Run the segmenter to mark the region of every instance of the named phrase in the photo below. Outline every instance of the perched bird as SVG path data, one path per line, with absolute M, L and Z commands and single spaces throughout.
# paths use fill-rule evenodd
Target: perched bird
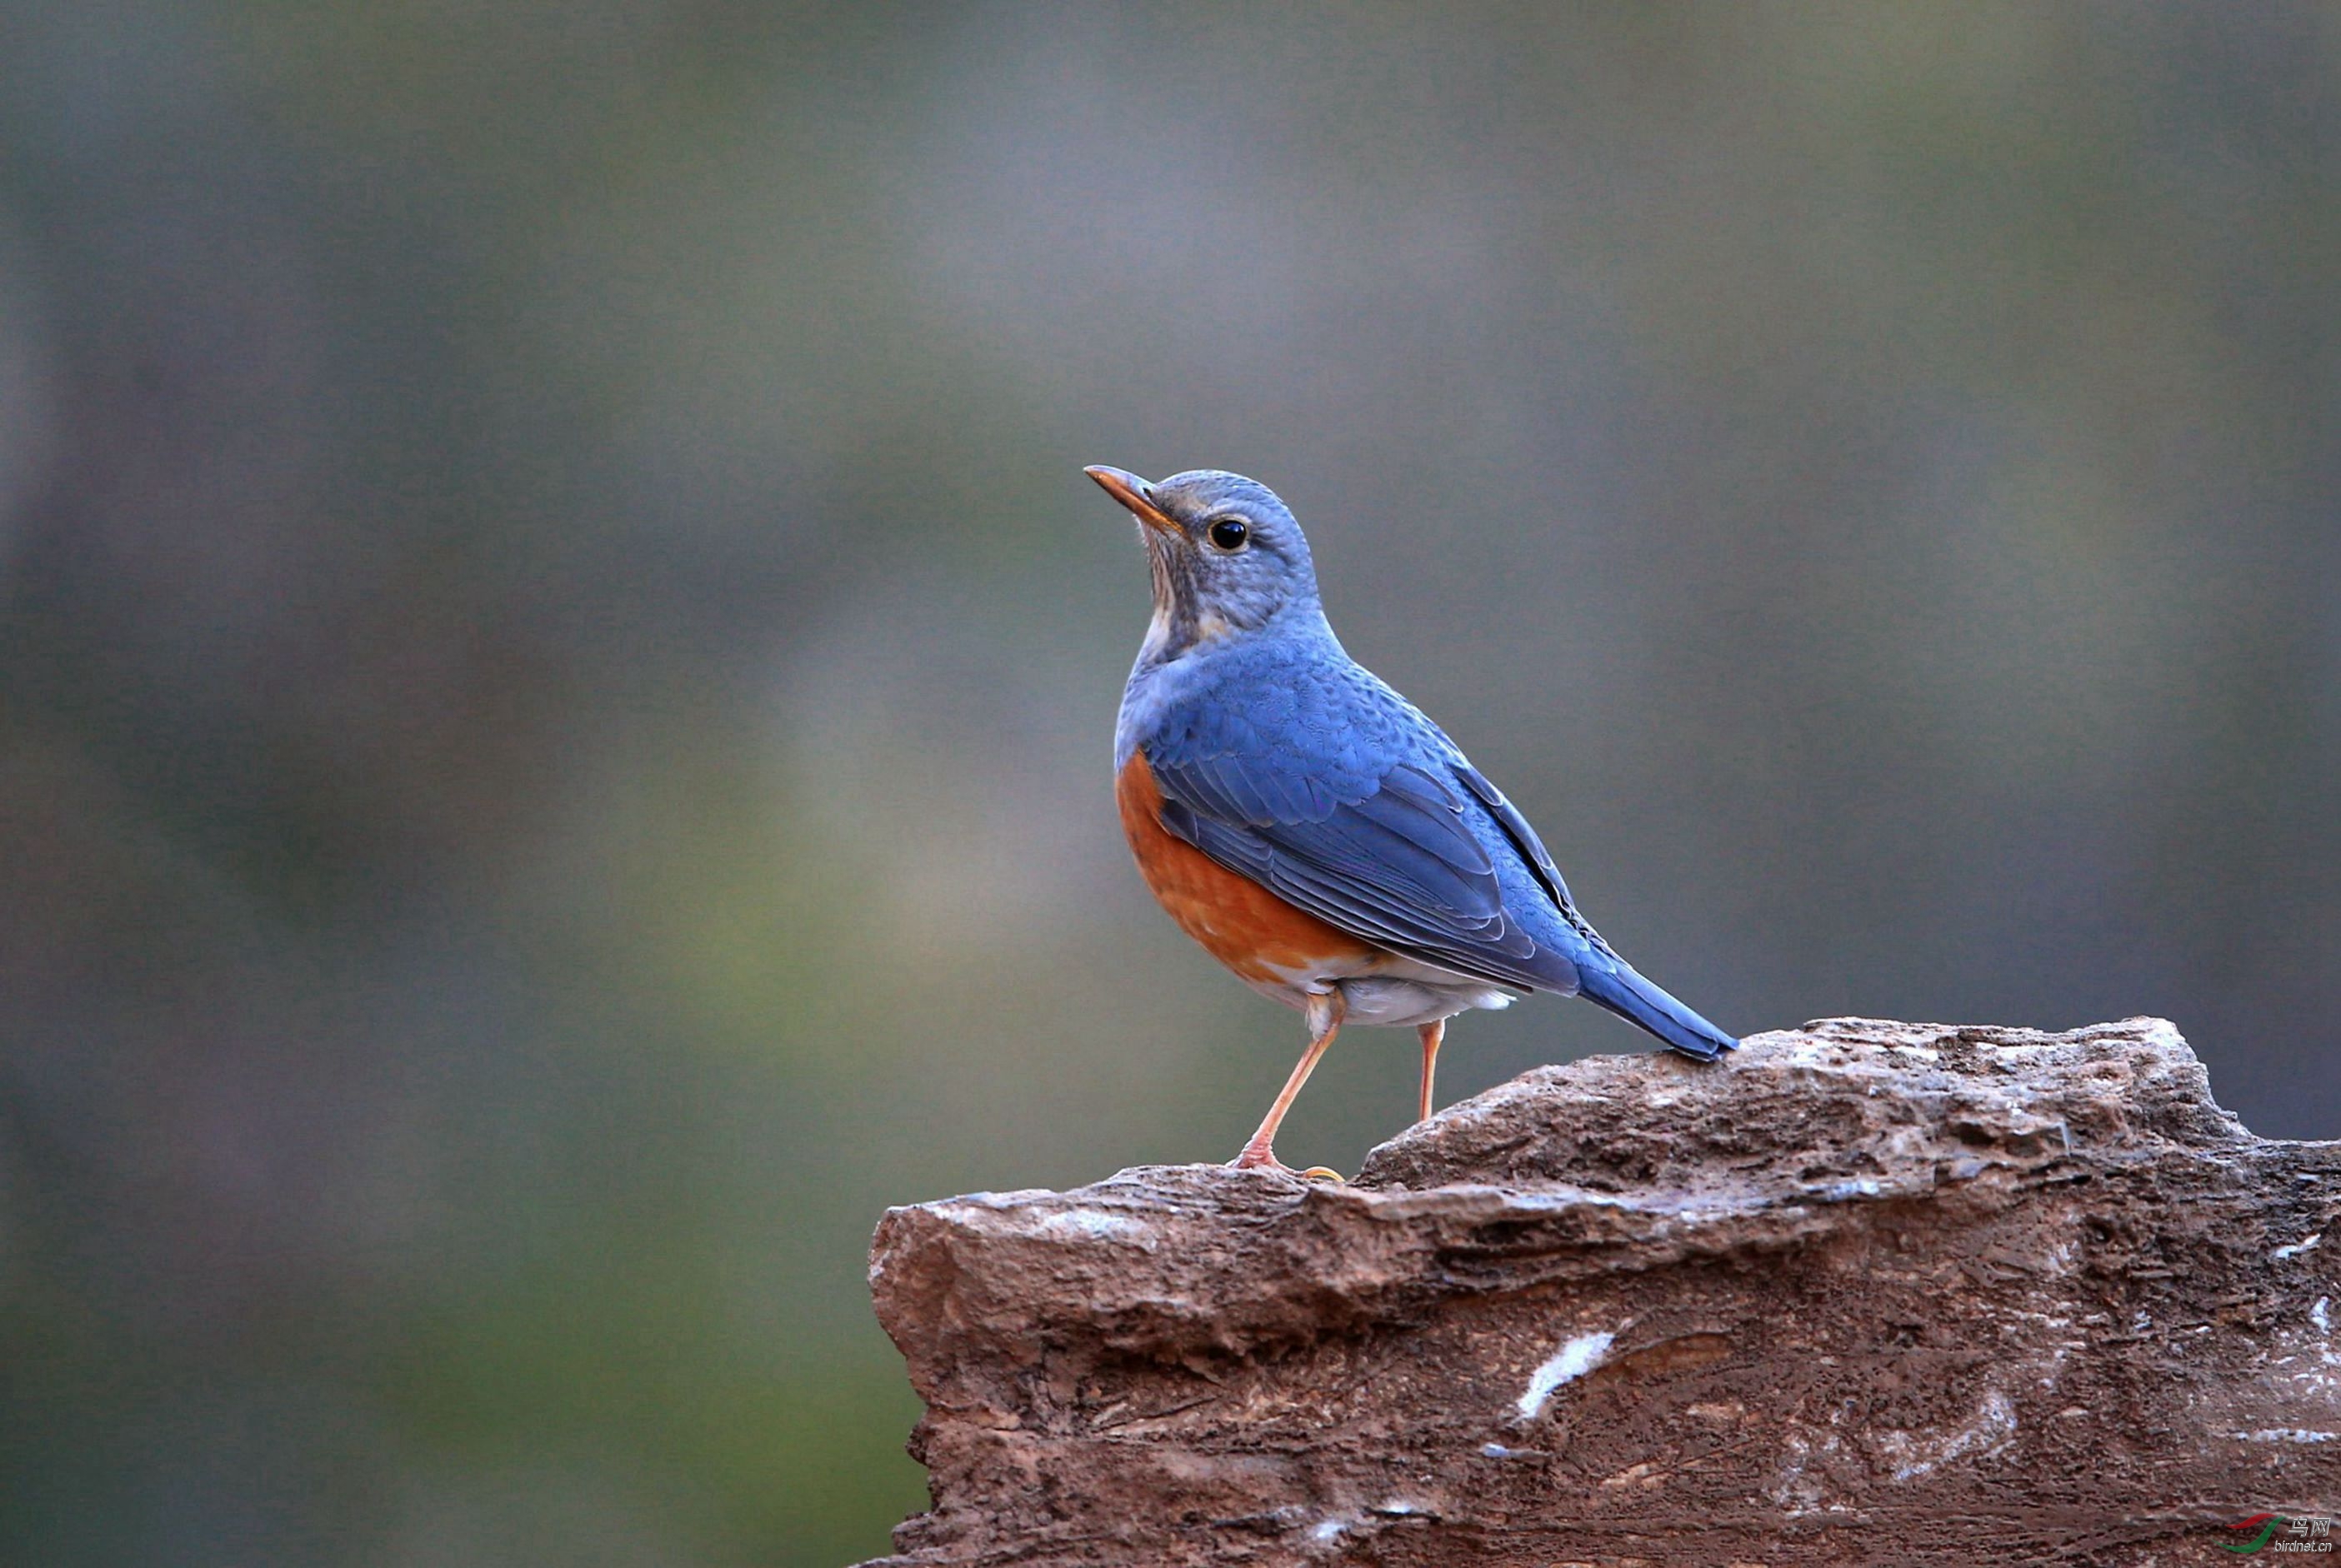
M 1234 1166 L 1281 1169 L 1271 1146 L 1280 1123 L 1343 1023 L 1415 1027 L 1422 1045 L 1418 1116 L 1428 1117 L 1444 1019 L 1470 1007 L 1504 1007 L 1521 991 L 1584 996 L 1702 1063 L 1738 1042 L 1633 970 L 1578 912 L 1559 872 L 1528 821 L 1430 719 L 1348 655 L 1325 619 L 1306 538 L 1288 507 L 1264 485 L 1229 471 L 1192 471 L 1153 483 L 1117 468 L 1091 466 L 1084 471 L 1136 518 L 1151 571 L 1153 614 L 1121 702 L 1115 745 L 1116 792 L 1122 825 L 1146 882 L 1174 921 L 1251 987 L 1305 1014 L 1310 1042 Z

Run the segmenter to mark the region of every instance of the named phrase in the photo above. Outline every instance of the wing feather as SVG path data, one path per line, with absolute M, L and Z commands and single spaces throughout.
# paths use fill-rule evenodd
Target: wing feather
M 1509 913 L 1490 849 L 1472 829 L 1475 812 L 1491 819 L 1549 889 L 1560 881 L 1526 823 L 1459 755 L 1441 774 L 1408 761 L 1373 769 L 1369 759 L 1349 756 L 1316 768 L 1286 751 L 1248 749 L 1148 759 L 1163 799 L 1162 825 L 1215 860 L 1346 931 L 1404 954 L 1489 982 L 1534 989 L 1575 989 L 1577 970 L 1564 955 L 1542 946 Z

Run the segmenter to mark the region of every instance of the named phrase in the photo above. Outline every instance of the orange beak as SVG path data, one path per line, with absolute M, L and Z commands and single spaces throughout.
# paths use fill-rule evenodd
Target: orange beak
M 1175 537 L 1181 535 L 1179 527 L 1150 500 L 1150 482 L 1133 473 L 1106 465 L 1094 465 L 1085 468 L 1083 471 L 1142 523 L 1151 528 Z

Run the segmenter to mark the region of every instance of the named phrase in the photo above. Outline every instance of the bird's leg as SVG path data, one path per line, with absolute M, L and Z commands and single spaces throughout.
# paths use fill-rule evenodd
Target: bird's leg
M 1443 1039 L 1444 1020 L 1435 1020 L 1419 1027 L 1418 1030 L 1422 1048 L 1422 1058 L 1420 1081 L 1418 1122 L 1429 1119 L 1433 1108 L 1433 1086 L 1436 1058 Z
M 1271 1143 L 1280 1123 L 1318 1062 L 1338 1034 L 1345 1008 L 1340 992 L 1337 989 L 1308 997 L 1305 1014 L 1310 1033 L 1310 1042 L 1260 1126 L 1231 1164 L 1238 1168 L 1265 1167 L 1290 1172 L 1276 1159 Z

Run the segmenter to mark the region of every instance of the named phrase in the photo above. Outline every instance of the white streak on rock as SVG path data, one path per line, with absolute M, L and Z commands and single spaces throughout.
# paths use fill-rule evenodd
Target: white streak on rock
M 1559 1351 L 1537 1368 L 1518 1404 L 1519 1417 L 1524 1421 L 1535 1420 L 1556 1389 L 1588 1374 L 1603 1361 L 1616 1336 L 1611 1332 L 1598 1332 L 1572 1337 Z
M 1945 1464 L 1972 1453 L 1989 1453 L 2007 1444 L 2017 1428 L 2014 1407 L 2004 1392 L 1989 1390 L 1971 1424 L 1947 1437 L 1928 1439 L 1899 1432 L 1884 1433 L 1879 1444 L 1890 1458 L 1901 1460 L 1891 1474 L 1897 1482 L 1905 1482 L 1928 1474 Z
M 1141 1220 L 1100 1208 L 1078 1207 L 1049 1213 L 1036 1227 L 1044 1234 L 1069 1238 L 1100 1239 L 1147 1245 L 1151 1243 L 1150 1227 Z

